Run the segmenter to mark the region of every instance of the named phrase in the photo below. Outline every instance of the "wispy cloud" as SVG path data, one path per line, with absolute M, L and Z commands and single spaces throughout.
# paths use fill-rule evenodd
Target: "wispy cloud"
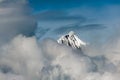
M 65 11 L 60 10 L 62 11 L 52 10 L 51 11 L 47 11 L 41 12 L 36 15 L 35 15 L 38 20 L 43 21 L 67 21 L 65 20 L 69 21 L 72 20 L 79 21 L 83 21 L 86 19 L 82 16 L 70 15 L 68 15 L 70 14 Z
M 38 15 L 38 18 L 39 24 L 38 23 L 39 28 L 41 27 L 49 29 L 49 31 L 45 33 L 48 33 L 44 35 L 41 35 L 45 37 L 44 38 L 49 36 L 53 38 L 58 37 L 61 35 L 63 35 L 63 33 L 67 31 L 68 33 L 70 30 L 74 30 L 79 33 L 80 33 L 80 37 L 81 35 L 83 39 L 88 41 L 94 43 L 94 38 L 98 36 L 99 36 L 99 40 L 98 38 L 97 43 L 105 42 L 106 41 L 112 39 L 114 39 L 110 37 L 117 36 L 119 35 L 115 33 L 120 24 L 119 23 L 119 10 L 120 6 L 118 5 L 106 5 L 99 7 L 88 6 L 90 5 L 86 6 L 83 6 L 75 8 L 63 10 L 55 12 L 47 11 L 41 12 L 42 14 Z M 67 15 L 67 17 L 69 16 L 71 18 L 66 18 Z M 41 20 L 39 17 L 41 15 Z M 73 17 L 74 15 L 74 19 Z M 119 32 L 118 30 L 117 32 Z M 56 35 L 55 33 L 56 31 Z M 76 18 L 77 17 L 79 18 Z M 61 30 L 63 31 L 60 31 Z

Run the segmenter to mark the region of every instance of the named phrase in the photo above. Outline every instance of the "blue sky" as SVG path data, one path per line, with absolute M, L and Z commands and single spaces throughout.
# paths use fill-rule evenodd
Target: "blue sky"
M 49 10 L 47 9 L 54 10 L 58 10 L 63 9 L 61 10 L 65 9 L 79 7 L 85 5 L 91 6 L 94 7 L 100 7 L 106 5 L 116 5 L 120 4 L 120 0 L 29 0 L 31 7 L 36 11 L 38 11 L 46 9 Z
M 112 38 L 110 37 L 118 36 L 118 33 L 116 36 L 116 30 L 120 25 L 120 0 L 29 0 L 31 8 L 33 8 L 33 13 L 38 20 L 38 23 L 39 31 L 37 35 L 40 37 L 44 38 L 48 37 L 57 39 L 58 38 L 62 35 L 70 31 L 70 30 L 74 30 L 82 39 L 93 44 L 96 41 L 98 41 L 95 43 L 100 43 L 108 40 Z M 95 40 L 96 38 L 97 40 Z

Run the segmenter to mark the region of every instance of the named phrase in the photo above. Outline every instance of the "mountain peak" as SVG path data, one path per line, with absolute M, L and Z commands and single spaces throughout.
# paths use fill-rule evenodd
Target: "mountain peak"
M 74 31 L 71 31 L 67 34 L 70 36 L 74 36 L 75 35 Z
M 74 31 L 71 31 L 67 34 L 62 36 L 57 40 L 59 44 L 64 44 L 71 47 L 75 49 L 81 49 L 83 47 L 81 46 L 86 46 L 86 43 L 84 42 L 80 39 L 79 39 L 77 35 L 75 35 Z

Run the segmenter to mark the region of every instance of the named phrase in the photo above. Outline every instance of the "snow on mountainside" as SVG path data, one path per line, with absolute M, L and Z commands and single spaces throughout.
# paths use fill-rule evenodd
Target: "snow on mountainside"
M 70 31 L 69 33 L 60 37 L 57 41 L 59 44 L 64 44 L 71 47 L 75 49 L 81 49 L 82 46 L 86 46 L 86 43 L 79 39 L 78 36 L 77 37 L 73 31 Z

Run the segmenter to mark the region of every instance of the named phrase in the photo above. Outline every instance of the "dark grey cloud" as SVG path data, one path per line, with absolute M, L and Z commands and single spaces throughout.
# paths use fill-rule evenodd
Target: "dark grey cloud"
M 24 35 L 29 36 L 33 35 L 35 27 L 36 27 L 36 22 L 35 20 L 31 15 L 29 6 L 27 4 L 27 0 L 4 0 L 0 2 L 0 44 L 7 41 L 15 36 L 19 34 L 23 34 Z

